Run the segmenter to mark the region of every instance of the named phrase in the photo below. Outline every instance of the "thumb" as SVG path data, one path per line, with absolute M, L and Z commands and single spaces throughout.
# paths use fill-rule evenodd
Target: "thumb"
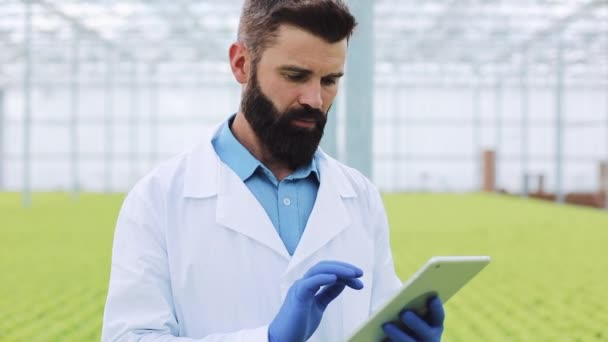
M 337 280 L 336 276 L 332 274 L 319 274 L 310 277 L 299 280 L 293 287 L 295 291 L 296 298 L 303 301 L 312 299 L 322 286 L 325 286 L 335 284 Z
M 322 310 L 325 310 L 329 303 L 339 296 L 345 288 L 346 285 L 338 283 L 330 286 L 325 287 L 316 297 L 316 301 Z

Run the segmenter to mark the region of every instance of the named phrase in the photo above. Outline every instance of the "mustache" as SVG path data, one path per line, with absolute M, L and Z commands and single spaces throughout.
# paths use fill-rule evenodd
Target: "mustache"
M 327 119 L 325 118 L 326 114 L 322 111 L 308 106 L 303 107 L 291 109 L 285 112 L 278 120 L 284 121 L 282 120 L 289 121 L 296 120 L 309 121 L 313 121 L 319 124 L 323 123 Z

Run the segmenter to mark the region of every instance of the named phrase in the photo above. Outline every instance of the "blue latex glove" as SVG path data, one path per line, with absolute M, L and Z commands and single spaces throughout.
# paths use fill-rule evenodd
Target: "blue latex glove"
M 362 270 L 350 264 L 334 261 L 323 261 L 309 269 L 302 278 L 296 281 L 290 288 L 279 312 L 269 326 L 268 335 L 270 342 L 295 342 L 306 341 L 315 331 L 319 325 L 323 314 L 329 303 L 340 295 L 346 286 L 358 290 L 363 288 L 363 283 L 358 278 L 363 275 Z
M 441 337 L 444 329 L 443 324 L 445 317 L 445 312 L 441 300 L 437 297 L 432 297 L 428 303 L 428 313 L 425 320 L 412 311 L 406 310 L 400 314 L 401 323 L 407 328 L 403 329 L 392 323 L 387 323 L 382 327 L 386 335 L 391 341 L 398 342 L 437 342 L 441 341 Z

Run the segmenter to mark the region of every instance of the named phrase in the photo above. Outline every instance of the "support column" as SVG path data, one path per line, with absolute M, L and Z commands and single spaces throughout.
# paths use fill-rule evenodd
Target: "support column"
M 150 141 L 149 152 L 149 162 L 151 167 L 157 163 L 159 158 L 159 109 L 160 106 L 158 78 L 156 65 L 151 65 L 150 68 L 150 114 L 149 135 Z
M 605 157 L 606 155 L 605 164 L 605 173 L 606 175 L 604 181 L 605 190 L 604 193 L 604 199 L 605 209 L 608 210 L 608 82 L 606 82 L 605 97 L 606 124 L 605 131 L 606 146 Z
M 328 114 L 327 121 L 321 145 L 322 148 L 326 153 L 335 158 L 338 159 L 338 128 L 338 120 L 339 100 L 338 95 L 334 101 L 330 110 Z
M 80 150 L 78 132 L 79 116 L 80 94 L 79 80 L 80 66 L 80 35 L 77 28 L 74 26 L 74 34 L 72 48 L 70 95 L 70 122 L 69 126 L 70 148 L 70 158 L 71 194 L 73 199 L 77 198 L 80 191 L 79 148 Z
M 529 179 L 528 181 L 529 173 L 529 98 L 528 75 L 528 62 L 527 55 L 524 55 L 522 62 L 520 81 L 521 99 L 521 139 L 522 187 L 522 196 L 527 198 L 529 195 Z
M 402 134 L 405 135 L 403 124 L 401 119 L 404 115 L 405 111 L 401 103 L 402 99 L 401 95 L 402 91 L 401 86 L 397 86 L 392 89 L 391 94 L 392 94 L 391 99 L 393 103 L 394 113 L 391 117 L 393 120 L 392 124 L 393 138 L 393 158 L 392 162 L 395 163 L 394 168 L 394 183 L 392 187 L 392 191 L 405 191 L 405 186 L 401 185 L 408 182 L 403 182 L 403 178 L 401 164 L 407 162 L 406 155 L 407 145 L 401 143 L 401 138 Z
M 135 182 L 138 175 L 138 166 L 139 162 L 138 149 L 138 130 L 139 108 L 139 92 L 137 86 L 138 73 L 137 72 L 137 63 L 132 60 L 132 65 L 130 85 L 130 94 L 131 92 L 130 101 L 129 126 L 129 185 L 131 185 Z
M 481 147 L 481 79 L 478 67 L 474 67 L 473 72 L 475 79 L 472 91 L 473 91 L 472 98 L 473 103 L 472 104 L 473 109 L 472 114 L 472 145 L 473 149 L 472 153 L 473 159 L 473 186 L 476 192 L 483 188 L 483 185 L 481 181 L 482 168 L 482 164 L 480 161 L 480 156 L 482 152 Z
M 5 161 L 6 160 L 4 146 L 4 136 L 5 136 L 4 132 L 6 123 L 5 120 L 4 109 L 5 111 L 4 102 L 4 90 L 0 88 L 0 191 L 5 189 L 4 179 Z
M 564 128 L 563 123 L 563 102 L 564 84 L 563 40 L 560 36 L 558 43 L 556 61 L 557 61 L 556 68 L 555 108 L 555 183 L 556 202 L 563 204 L 565 199 L 563 188 L 563 132 Z
M 106 55 L 106 67 L 104 85 L 104 156 L 104 189 L 105 193 L 110 193 L 112 190 L 112 174 L 114 142 L 113 118 L 114 112 L 114 57 L 110 48 L 107 46 Z
M 503 137 L 503 125 L 502 121 L 503 115 L 503 86 L 500 82 L 498 74 L 495 87 L 495 123 L 496 135 L 494 157 L 494 163 L 495 167 L 494 171 L 495 183 L 495 190 L 499 189 L 501 184 L 500 179 L 500 157 L 502 153 L 502 149 L 501 149 Z
M 32 26 L 32 9 L 31 0 L 24 0 L 25 13 L 24 28 L 25 33 L 24 38 L 24 52 L 25 62 L 23 88 L 23 105 L 24 109 L 23 118 L 23 141 L 22 184 L 22 200 L 23 206 L 27 208 L 31 206 L 31 186 L 30 182 L 31 170 L 31 143 L 30 139 L 31 129 L 31 118 L 32 110 L 31 105 L 32 71 L 32 56 L 31 52 L 32 48 L 31 36 Z
M 356 17 L 359 25 L 355 34 L 350 42 L 348 56 L 346 84 L 346 163 L 360 171 L 368 177 L 372 177 L 373 110 L 374 82 L 374 48 L 373 33 L 374 1 L 366 0 L 351 0 L 348 5 Z

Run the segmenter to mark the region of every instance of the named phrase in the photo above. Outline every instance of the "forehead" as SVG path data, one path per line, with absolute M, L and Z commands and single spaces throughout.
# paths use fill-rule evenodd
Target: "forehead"
M 326 74 L 340 72 L 343 70 L 346 57 L 347 47 L 347 43 L 346 39 L 335 43 L 329 43 L 322 39 L 302 29 L 289 25 L 281 25 L 278 31 L 274 43 L 263 52 L 260 64 L 271 68 L 280 67 L 286 65 L 291 65 L 310 70 L 315 73 Z

